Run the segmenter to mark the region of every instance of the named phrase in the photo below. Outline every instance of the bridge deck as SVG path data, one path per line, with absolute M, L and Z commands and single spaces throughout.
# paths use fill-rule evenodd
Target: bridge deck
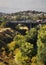
M 32 24 L 30 23 L 35 24 L 46 24 L 46 21 L 40 22 L 28 20 L 24 21 L 7 21 L 9 22 L 18 24 L 17 23 L 19 24 L 28 23 Z

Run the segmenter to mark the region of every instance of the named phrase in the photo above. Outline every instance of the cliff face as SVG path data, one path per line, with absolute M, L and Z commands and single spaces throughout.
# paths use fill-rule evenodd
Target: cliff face
M 6 44 L 12 41 L 14 37 L 14 31 L 10 28 L 0 28 L 0 49 L 2 46 L 6 46 Z

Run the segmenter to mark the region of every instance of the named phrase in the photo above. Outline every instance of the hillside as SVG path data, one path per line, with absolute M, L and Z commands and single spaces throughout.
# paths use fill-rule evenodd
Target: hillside
M 14 36 L 15 33 L 13 32 L 15 31 L 10 28 L 0 28 L 0 49 L 3 45 L 5 48 L 5 45 L 13 40 Z
M 29 26 L 28 28 L 29 24 L 28 25 L 28 27 L 26 24 L 10 23 L 10 21 L 15 21 L 30 20 L 34 20 L 32 21 L 40 20 L 40 23 L 42 19 L 42 22 L 46 20 L 45 15 L 46 13 L 42 12 L 34 11 L 22 11 L 24 12 L 20 12 L 8 14 L 2 14 L 0 18 L 0 65 L 46 65 L 46 24 L 37 24 L 39 25 L 36 24 L 31 27 L 30 28 L 29 30 Z
M 33 11 L 30 10 L 26 11 L 22 11 L 14 13 L 7 14 L 3 13 L 0 13 L 0 20 L 4 21 L 2 20 L 7 21 L 11 21 L 11 20 L 15 21 L 18 20 L 16 21 L 21 20 L 43 20 L 44 19 L 45 21 L 46 17 L 46 13 L 44 12 L 34 11 L 36 10 Z

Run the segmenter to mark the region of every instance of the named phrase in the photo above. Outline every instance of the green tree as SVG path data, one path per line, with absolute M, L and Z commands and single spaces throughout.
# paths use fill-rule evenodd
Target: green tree
M 37 30 L 34 28 L 30 29 L 32 30 L 26 32 L 27 36 L 26 34 L 26 39 L 27 41 L 32 43 L 36 43 L 37 37 Z
M 46 50 L 45 52 L 46 48 L 46 25 L 44 26 L 42 26 L 38 32 L 38 39 L 37 43 L 38 49 L 38 61 L 40 61 L 44 63 L 46 63 Z

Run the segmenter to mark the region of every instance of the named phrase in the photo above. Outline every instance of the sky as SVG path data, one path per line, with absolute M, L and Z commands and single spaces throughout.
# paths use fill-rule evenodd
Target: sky
M 0 12 L 11 13 L 17 12 L 20 11 L 33 10 L 46 12 L 46 0 L 0 0 Z

